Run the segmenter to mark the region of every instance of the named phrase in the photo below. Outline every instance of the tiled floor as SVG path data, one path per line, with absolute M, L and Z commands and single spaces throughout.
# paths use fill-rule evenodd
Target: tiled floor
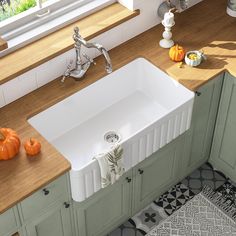
M 201 190 L 204 185 L 208 185 L 209 186 L 213 189 L 217 189 L 220 186 L 225 183 L 226 178 L 223 173 L 221 173 L 218 171 L 213 170 L 212 166 L 209 164 L 204 164 L 190 175 L 183 180 L 182 183 L 189 187 L 194 194 L 198 194 Z
M 162 220 L 166 218 L 186 203 L 190 199 L 195 195 L 199 193 L 204 185 L 207 185 L 211 187 L 215 190 L 227 196 L 229 202 L 236 207 L 236 184 L 231 181 L 225 177 L 223 173 L 213 170 L 212 166 L 208 163 L 203 165 L 198 169 L 194 171 L 194 172 L 161 196 L 152 203 L 130 219 L 108 235 L 109 236 L 141 236 L 146 234 L 150 229 L 156 225 Z

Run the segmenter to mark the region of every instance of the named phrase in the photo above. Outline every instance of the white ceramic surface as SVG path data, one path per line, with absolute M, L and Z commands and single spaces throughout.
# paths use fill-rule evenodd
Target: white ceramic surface
M 125 170 L 129 169 L 152 154 L 188 129 L 191 121 L 192 109 L 194 97 L 194 93 L 190 91 L 146 60 L 142 58 L 138 58 L 125 66 L 53 106 L 30 119 L 29 123 L 34 127 L 71 162 L 72 168 L 70 173 L 72 192 L 72 196 L 75 201 L 82 201 L 101 188 L 100 171 L 97 161 L 92 159 L 95 155 L 105 152 L 110 149 L 110 145 L 104 141 L 104 134 L 110 131 L 115 131 L 121 135 L 121 144 L 124 149 L 124 160 Z
M 227 14 L 233 17 L 236 17 L 236 10 L 234 10 L 233 10 L 228 7 L 227 6 L 227 11 L 226 9 Z M 236 9 L 236 5 L 235 8 Z

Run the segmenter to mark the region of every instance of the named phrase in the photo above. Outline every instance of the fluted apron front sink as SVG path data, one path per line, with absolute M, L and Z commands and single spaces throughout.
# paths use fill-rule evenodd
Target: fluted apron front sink
M 100 153 L 103 153 L 109 150 L 111 144 L 104 139 L 104 135 L 108 132 L 113 131 L 120 136 L 120 143 L 124 150 L 124 164 L 126 171 L 146 158 L 187 130 L 190 126 L 194 96 L 194 93 L 187 89 L 149 62 L 142 58 L 138 58 L 118 70 L 80 91 L 67 98 L 46 110 L 29 119 L 29 123 L 49 141 L 61 153 L 71 162 L 72 169 L 70 172 L 72 196 L 75 201 L 82 201 L 101 188 L 100 171 L 97 160 L 93 160 L 93 157 Z M 108 134 L 108 141 L 111 141 Z

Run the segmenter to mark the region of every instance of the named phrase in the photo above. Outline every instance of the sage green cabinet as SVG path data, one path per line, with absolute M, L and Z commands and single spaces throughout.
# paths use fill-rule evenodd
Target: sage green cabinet
M 132 214 L 134 214 L 146 206 L 156 198 L 166 191 L 172 185 L 178 182 L 178 164 L 181 159 L 182 153 L 183 137 L 181 136 L 175 140 L 158 151 L 139 164 L 134 168 L 133 208 Z
M 214 167 L 222 172 L 236 182 L 236 78 L 227 73 L 226 73 L 222 92 L 222 96 L 219 108 L 215 132 L 213 142 L 211 154 L 210 161 Z
M 209 159 L 216 118 L 220 99 L 223 80 L 223 74 L 221 74 L 200 88 L 197 93 L 198 95 L 195 96 L 194 104 L 192 116 L 192 120 L 190 128 L 185 134 L 184 153 L 182 161 L 182 178 L 185 177 L 204 163 Z
M 71 201 L 71 197 L 69 183 L 69 178 L 68 173 L 58 178 L 32 195 L 21 202 L 18 206 L 21 218 L 26 230 L 26 236 L 44 236 L 48 235 L 53 236 L 71 236 L 75 235 L 74 230 L 73 214 Z
M 71 196 L 69 184 L 69 178 L 68 174 L 65 174 L 41 189 L 36 192 L 12 208 L 5 212 L 0 215 L 0 236 L 10 236 L 19 233 L 15 235 L 26 236 L 75 236 L 74 228 L 73 211 L 72 212 Z
M 28 224 L 26 226 L 26 235 L 29 236 L 73 236 L 72 225 L 73 220 L 72 219 L 72 213 L 70 209 L 70 203 L 66 202 L 65 203 L 53 207 L 49 209 L 48 209 L 46 213 L 42 215 L 39 215 L 33 220 Z
M 76 217 L 77 234 L 75 235 L 82 236 L 103 236 L 110 232 L 113 229 L 121 224 L 131 216 L 131 201 L 132 179 L 132 173 L 133 172 L 129 171 L 116 182 L 116 183 L 101 190 L 86 200 L 80 203 L 74 202 L 74 209 Z
M 67 175 L 64 175 L 59 177 L 54 181 L 50 183 L 46 186 L 36 192 L 24 200 L 19 204 L 19 207 L 22 219 L 25 221 L 29 220 L 38 215 L 43 211 L 48 209 L 53 203 L 54 205 L 57 200 L 59 202 L 68 201 L 71 199 L 69 191 L 69 179 Z
M 1 214 L 0 215 L 0 235 L 3 236 L 8 236 L 12 235 L 17 232 L 20 227 L 20 221 L 16 205 L 15 207 L 12 208 Z

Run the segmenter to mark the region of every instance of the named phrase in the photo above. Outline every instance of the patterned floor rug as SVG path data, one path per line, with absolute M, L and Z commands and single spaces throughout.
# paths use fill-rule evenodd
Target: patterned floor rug
M 232 202 L 227 201 L 227 197 L 211 189 L 210 187 L 206 186 L 200 193 L 195 196 L 190 200 L 183 206 L 166 219 L 162 221 L 159 225 L 153 228 L 146 236 L 213 236 L 236 236 L 236 209 L 232 203 Z

